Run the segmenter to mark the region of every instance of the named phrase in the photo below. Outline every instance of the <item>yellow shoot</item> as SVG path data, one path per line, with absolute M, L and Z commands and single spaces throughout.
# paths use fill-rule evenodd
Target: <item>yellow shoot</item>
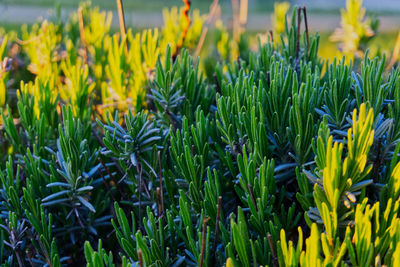
M 354 57 L 355 54 L 358 58 L 362 56 L 362 52 L 360 50 L 360 41 L 364 38 L 372 37 L 374 35 L 374 31 L 371 28 L 369 22 L 365 18 L 366 9 L 362 6 L 363 0 L 346 0 L 346 9 L 341 11 L 341 28 L 336 29 L 332 36 L 331 36 L 330 40 L 335 42 L 339 42 L 343 54 L 350 59 Z
M 400 195 L 400 162 L 399 162 L 392 171 L 390 180 L 389 181 L 389 194 L 393 199 L 394 200 L 398 199 L 398 198 Z
M 27 31 L 27 26 L 22 28 L 24 41 L 22 41 L 22 46 L 30 58 L 30 63 L 28 67 L 29 71 L 38 76 L 43 80 L 50 80 L 53 75 L 58 73 L 57 63 L 60 59 L 60 56 L 57 51 L 57 48 L 60 44 L 62 38 L 59 29 L 60 25 L 57 25 L 51 22 L 44 21 L 40 24 L 35 24 L 30 32 Z
M 286 15 L 290 7 L 290 3 L 288 2 L 278 2 L 274 4 L 274 12 L 272 16 L 272 23 L 274 31 L 277 36 L 277 41 L 280 34 L 284 33 L 285 29 L 286 17 Z
M 400 243 L 397 243 L 397 244 L 394 251 L 392 255 L 392 266 L 400 266 Z
M 234 267 L 234 265 L 232 259 L 229 257 L 226 262 L 225 266 L 228 267 Z
M 352 179 L 352 184 L 356 183 L 362 179 L 370 170 L 373 166 L 370 166 L 366 169 L 367 158 L 370 148 L 372 145 L 374 136 L 373 123 L 374 114 L 372 108 L 367 112 L 366 104 L 363 103 L 360 107 L 359 115 L 357 120 L 357 111 L 358 110 L 354 109 L 353 114 L 353 126 L 348 131 L 348 136 L 347 141 L 348 155 L 345 160 L 343 164 L 343 174 L 344 176 Z
M 74 116 L 78 116 L 78 113 L 82 104 L 86 104 L 77 102 L 87 98 L 91 93 L 93 89 L 95 84 L 93 82 L 90 86 L 88 83 L 89 71 L 88 65 L 83 65 L 81 61 L 77 61 L 77 62 L 74 66 L 69 62 L 62 61 L 61 67 L 66 77 L 65 81 L 65 85 L 61 86 L 59 92 L 61 99 L 70 103 L 72 107 L 72 111 Z M 82 96 L 86 95 L 86 97 Z
M 164 26 L 162 30 L 162 37 L 160 46 L 162 51 L 164 51 L 168 44 L 171 48 L 172 54 L 174 54 L 177 47 L 178 42 L 182 39 L 183 32 L 187 24 L 183 11 L 184 7 L 183 7 L 178 11 L 178 7 L 174 7 L 169 10 L 167 9 L 163 9 Z M 191 23 L 189 28 L 184 39 L 183 47 L 190 49 L 195 47 L 200 36 L 202 31 L 203 25 L 205 18 L 201 16 L 199 10 L 194 10 L 190 16 Z
M 328 147 L 326 157 L 326 165 L 323 171 L 323 187 L 331 208 L 332 210 L 336 210 L 338 206 L 339 202 L 339 194 L 338 190 L 339 184 L 341 180 L 341 170 L 339 166 L 341 166 L 341 161 L 343 148 L 343 144 L 335 142 L 332 148 L 332 141 L 334 137 L 330 136 L 327 146 Z
M 8 39 L 7 35 L 5 35 L 0 46 L 0 107 L 4 106 L 6 102 L 7 90 L 8 71 L 7 67 L 8 69 L 9 62 L 6 56 L 6 48 L 8 40 Z
M 310 237 L 306 239 L 306 250 L 301 252 L 300 259 L 300 266 L 304 267 L 309 266 L 313 266 L 318 267 L 322 266 L 322 262 L 320 254 L 320 234 L 317 226 L 314 222 L 311 227 L 311 232 Z

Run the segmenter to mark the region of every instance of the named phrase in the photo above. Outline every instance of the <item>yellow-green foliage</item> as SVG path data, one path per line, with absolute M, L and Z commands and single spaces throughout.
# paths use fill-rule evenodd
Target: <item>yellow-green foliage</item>
M 300 266 L 305 267 L 312 266 L 319 267 L 323 266 L 323 265 L 320 253 L 321 253 L 320 237 L 320 233 L 319 231 L 316 223 L 313 223 L 311 227 L 311 232 L 310 237 L 306 239 L 305 244 L 306 242 L 306 250 L 302 251 L 300 255 Z
M 110 29 L 112 20 L 112 12 L 100 11 L 99 7 L 93 7 L 89 4 L 84 4 L 80 7 L 82 8 L 82 13 L 84 20 L 84 33 L 85 43 L 91 51 L 89 51 L 93 54 L 96 52 L 92 51 L 100 47 L 103 40 L 106 35 L 109 34 Z M 74 12 L 73 16 L 75 17 L 78 15 Z M 77 20 L 77 18 L 74 19 Z
M 175 7 L 170 10 L 165 9 L 163 13 L 165 24 L 161 31 L 157 29 L 148 29 L 134 34 L 129 30 L 125 40 L 120 40 L 119 34 L 109 35 L 111 19 L 111 14 L 107 14 L 96 9 L 91 9 L 84 5 L 83 12 L 85 18 L 85 44 L 94 63 L 92 67 L 96 78 L 96 88 L 101 91 L 101 104 L 98 109 L 105 115 L 105 110 L 112 111 L 118 109 L 124 111 L 128 109 L 132 109 L 136 112 L 141 110 L 147 106 L 144 100 L 147 91 L 147 87 L 149 83 L 154 77 L 155 66 L 159 56 L 162 57 L 167 45 L 176 50 L 176 45 L 182 37 L 183 30 L 186 26 L 182 11 L 178 14 L 178 9 Z M 203 18 L 199 15 L 199 11 L 195 10 L 191 16 L 191 23 L 187 34 L 183 43 L 183 47 L 188 48 L 194 48 L 201 33 L 203 22 Z M 127 54 L 125 48 L 128 47 Z
M 8 75 L 8 70 L 6 70 L 7 66 L 7 58 L 6 60 L 7 46 L 8 38 L 6 34 L 3 38 L 0 48 L 0 64 L 2 65 L 0 68 L 0 107 L 3 107 L 6 102 L 7 94 L 7 84 L 9 73 Z
M 273 28 L 276 35 L 276 39 L 279 40 L 279 35 L 283 33 L 284 33 L 285 29 L 286 19 L 287 12 L 288 12 L 290 7 L 290 3 L 288 2 L 276 2 L 278 3 L 274 3 L 274 12 L 271 19 Z
M 235 9 L 235 17 L 240 15 L 231 35 L 221 21 L 217 22 L 217 35 L 209 50 L 204 48 L 200 58 L 194 58 L 203 28 L 203 18 L 195 11 L 189 15 L 191 22 L 176 8 L 165 12 L 165 26 L 160 29 L 120 32 L 111 32 L 111 15 L 84 4 L 63 24 L 61 17 L 37 24 L 30 30 L 25 26 L 21 40 L 8 37 L 0 47 L 0 59 L 10 56 L 14 60 L 10 73 L 1 65 L 2 83 L 0 104 L 4 105 L 0 140 L 0 243 L 0 266 L 22 266 L 96 266 L 203 266 L 249 267 L 254 266 L 397 266 L 400 261 L 400 69 L 386 71 L 384 58 L 370 59 L 366 53 L 363 63 L 346 64 L 346 58 L 327 64 L 318 55 L 319 37 L 300 28 L 296 19 L 303 19 L 305 9 L 294 8 L 290 25 L 286 21 L 287 3 L 276 7 L 275 36 L 281 34 L 279 44 L 268 38 L 259 44 L 257 52 L 250 52 L 247 38 L 243 31 L 246 17 Z M 360 7 L 355 4 L 348 9 L 357 13 Z M 6 86 L 10 97 L 6 99 Z
M 110 103 L 109 108 L 113 106 L 121 110 L 132 109 L 139 111 L 145 107 L 144 98 L 146 94 L 146 88 L 148 81 L 152 79 L 152 74 L 155 68 L 156 61 L 160 55 L 159 40 L 158 30 L 146 30 L 134 35 L 128 31 L 127 38 L 120 44 L 118 34 L 107 40 L 110 42 L 108 54 L 108 63 L 106 66 L 106 75 L 109 81 L 107 86 L 103 85 L 102 90 L 104 104 Z M 128 42 L 130 47 L 126 56 L 125 52 L 125 46 Z
M 372 128 L 373 118 L 373 112 L 371 108 L 367 114 L 366 105 L 362 103 L 358 118 L 356 109 L 353 112 L 353 126 L 348 130 L 347 141 L 347 155 L 342 162 L 343 143 L 335 142 L 332 147 L 332 136 L 330 136 L 326 145 L 326 156 L 323 155 L 322 142 L 318 142 L 321 153 L 316 156 L 321 157 L 323 162 L 319 167 L 322 171 L 321 184 L 314 184 L 314 198 L 320 215 L 326 230 L 326 237 L 328 246 L 332 252 L 331 257 L 337 257 L 336 253 L 339 248 L 336 240 L 340 224 L 350 215 L 345 208 L 350 208 L 350 202 L 356 202 L 355 194 L 358 194 L 358 186 L 370 171 L 372 166 L 366 167 L 368 153 L 373 141 L 374 131 Z M 320 239 L 324 240 L 324 233 Z M 342 207 L 343 203 L 345 207 Z
M 346 9 L 341 9 L 341 28 L 336 29 L 332 36 L 331 35 L 331 40 L 340 43 L 340 48 L 343 54 L 349 59 L 353 58 L 354 56 L 358 57 L 362 57 L 362 52 L 360 48 L 361 43 L 371 37 L 375 34 L 371 26 L 371 21 L 365 18 L 366 13 L 366 9 L 362 5 L 364 0 L 346 0 Z
M 216 45 L 218 53 L 221 59 L 225 61 L 232 61 L 236 60 L 239 54 L 237 43 L 235 41 L 229 34 L 229 33 L 224 25 L 220 19 L 216 23 L 216 28 L 219 38 Z
M 58 74 L 58 68 L 57 61 L 59 61 L 60 57 L 58 50 L 61 41 L 60 26 L 48 21 L 44 21 L 33 25 L 31 29 L 28 29 L 27 25 L 22 26 L 22 31 L 23 41 L 22 46 L 29 57 L 30 62 L 28 67 L 29 71 L 45 80 L 48 80 L 56 74 Z
M 89 64 L 82 73 L 88 74 L 93 73 L 96 78 L 90 86 L 89 94 L 94 87 L 101 97 L 96 99 L 96 103 L 101 103 L 96 109 L 105 115 L 105 111 L 134 109 L 137 113 L 147 106 L 144 100 L 149 82 L 153 79 L 155 67 L 158 57 L 162 55 L 168 46 L 175 50 L 178 42 L 183 38 L 182 33 L 186 26 L 182 11 L 175 7 L 170 10 L 164 10 L 164 16 L 165 24 L 161 31 L 148 29 L 134 34 L 129 30 L 125 40 L 120 40 L 119 34 L 109 35 L 112 16 L 111 12 L 102 12 L 97 8 L 91 8 L 90 3 L 84 3 L 80 6 L 82 14 L 84 31 L 79 34 L 79 13 L 71 13 L 71 19 L 65 30 L 75 38 L 84 37 L 78 42 L 74 42 L 72 38 L 63 40 L 61 25 L 46 21 L 36 24 L 29 31 L 27 26 L 23 27 L 22 34 L 23 38 L 22 45 L 29 58 L 30 63 L 28 67 L 29 71 L 38 76 L 43 81 L 51 81 L 51 87 L 60 92 L 61 98 L 76 106 L 75 99 L 70 97 L 80 91 L 76 88 L 71 92 L 72 81 L 71 77 L 76 76 L 80 65 Z M 194 48 L 201 33 L 204 19 L 199 15 L 199 11 L 195 9 L 190 16 L 191 22 L 188 32 L 183 41 L 183 48 Z M 65 56 L 60 49 L 65 41 L 68 60 L 61 60 Z M 87 62 L 78 62 L 77 58 L 87 52 Z M 55 78 L 61 69 L 65 77 L 65 82 Z M 76 65 L 75 69 L 71 70 L 70 67 Z M 78 111 L 73 107 L 74 114 Z
M 322 174 L 322 181 L 318 180 L 314 187 L 314 199 L 321 218 L 315 217 L 315 212 L 311 208 L 308 214 L 316 223 L 311 223 L 311 235 L 306 241 L 306 248 L 300 253 L 302 241 L 302 231 L 299 227 L 299 238 L 296 249 L 291 241 L 287 244 L 285 231 L 281 230 L 280 242 L 278 246 L 279 257 L 281 266 L 339 266 L 344 256 L 348 255 L 352 266 L 370 266 L 374 264 L 381 264 L 381 257 L 388 255 L 385 259 L 385 263 L 395 267 L 398 260 L 396 253 L 400 244 L 400 220 L 397 216 L 399 210 L 400 198 L 399 186 L 400 180 L 400 162 L 393 166 L 388 185 L 387 201 L 383 197 L 380 202 L 376 202 L 371 206 L 366 197 L 354 207 L 351 203 L 357 202 L 356 196 L 362 194 L 364 187 L 372 182 L 364 179 L 373 167 L 367 164 L 367 156 L 373 141 L 374 132 L 372 128 L 373 118 L 372 108 L 367 112 L 366 104 L 362 104 L 357 118 L 357 110 L 353 111 L 353 126 L 348 130 L 347 143 L 347 155 L 342 162 L 342 156 L 344 149 L 343 143 L 335 142 L 332 147 L 332 135 L 325 144 L 320 135 L 318 142 L 317 162 Z M 317 222 L 322 229 L 323 233 L 318 229 Z M 326 157 L 319 157 L 326 153 Z
M 18 94 L 24 94 L 33 96 L 33 113 L 37 120 L 39 119 L 41 114 L 44 110 L 40 110 L 40 106 L 44 106 L 46 102 L 56 103 L 58 96 L 58 92 L 54 88 L 54 83 L 50 80 L 44 80 L 40 77 L 37 77 L 34 82 L 31 81 L 27 83 L 21 82 L 20 87 L 20 91 L 18 91 Z
M 173 54 L 175 53 L 177 42 L 183 38 L 183 30 L 187 27 L 187 23 L 183 14 L 184 7 L 180 7 L 179 11 L 177 7 L 172 7 L 170 10 L 166 9 L 163 10 L 164 25 L 162 28 L 162 38 L 160 42 L 161 51 L 164 51 L 167 45 L 170 45 Z M 184 39 L 183 46 L 189 49 L 193 48 L 197 45 L 197 41 L 201 34 L 203 26 L 204 20 L 203 16 L 200 15 L 199 10 L 194 10 L 189 17 L 191 21 L 190 27 Z
M 81 114 L 86 108 L 86 106 L 90 105 L 89 100 L 89 95 L 91 94 L 94 87 L 94 83 L 89 85 L 88 77 L 89 75 L 89 69 L 87 65 L 82 63 L 80 59 L 73 65 L 69 60 L 61 62 L 61 68 L 65 76 L 65 83 L 62 85 L 60 85 L 59 92 L 60 98 L 67 103 L 71 104 L 73 115 L 81 118 L 83 114 Z

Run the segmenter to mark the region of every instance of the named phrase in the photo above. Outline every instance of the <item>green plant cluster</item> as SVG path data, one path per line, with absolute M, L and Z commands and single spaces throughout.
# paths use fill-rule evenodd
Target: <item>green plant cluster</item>
M 10 76 L 26 78 L 17 93 L 2 112 L 2 158 L 0 177 L 0 266 L 125 266 L 245 266 L 400 266 L 400 68 L 385 71 L 385 59 L 365 57 L 361 65 L 346 64 L 344 59 L 326 63 L 318 55 L 319 37 L 299 30 L 296 7 L 279 41 L 260 44 L 256 52 L 250 52 L 229 63 L 221 62 L 211 68 L 212 76 L 206 76 L 200 59 L 191 57 L 192 49 L 184 49 L 174 58 L 173 46 L 165 45 L 164 51 L 160 51 L 159 38 L 152 30 L 124 40 L 108 36 L 107 24 L 89 24 L 84 47 L 79 48 L 79 32 L 72 23 L 64 44 L 56 36 L 61 24 L 51 24 L 32 29 L 31 39 L 25 41 L 31 74 L 17 75 L 15 69 Z M 101 112 L 93 106 L 111 91 L 118 105 Z M 99 17 L 104 21 L 104 14 L 84 8 L 84 15 Z M 136 89 L 144 96 L 135 102 L 127 102 Z M 67 59 L 52 60 L 62 51 Z M 36 47 L 31 43 L 39 39 L 43 47 Z

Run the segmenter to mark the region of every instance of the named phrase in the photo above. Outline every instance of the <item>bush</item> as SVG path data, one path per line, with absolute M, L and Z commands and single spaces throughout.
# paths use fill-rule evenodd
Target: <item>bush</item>
M 243 266 L 336 266 L 340 265 L 369 266 L 375 265 L 398 266 L 400 261 L 400 164 L 398 159 L 400 147 L 400 72 L 398 67 L 385 71 L 385 59 L 365 57 L 361 64 L 347 64 L 345 58 L 328 63 L 318 56 L 319 36 L 298 31 L 296 8 L 279 42 L 260 43 L 257 52 L 242 51 L 239 58 L 231 62 L 223 61 L 208 67 L 206 77 L 203 60 L 191 56 L 201 28 L 201 18 L 189 28 L 190 40 L 183 42 L 180 33 L 186 31 L 183 18 L 178 26 L 168 23 L 165 29 L 174 28 L 176 36 L 168 31 L 147 30 L 134 35 L 129 31 L 125 40 L 109 33 L 110 19 L 98 10 L 85 5 L 66 24 L 47 22 L 26 31 L 21 53 L 14 56 L 25 64 L 4 70 L 9 87 L 21 82 L 16 98 L 3 96 L 8 105 L 2 112 L 1 150 L 0 195 L 0 260 L 3 266 Z M 3 38 L 1 57 L 11 44 Z M 78 29 L 83 22 L 84 33 Z M 177 43 L 184 43 L 181 51 Z

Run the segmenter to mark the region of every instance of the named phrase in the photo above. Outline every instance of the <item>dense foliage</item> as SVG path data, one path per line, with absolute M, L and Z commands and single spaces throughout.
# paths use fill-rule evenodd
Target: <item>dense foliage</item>
M 165 12 L 166 23 L 162 30 L 148 30 L 134 34 L 129 30 L 124 38 L 110 32 L 111 15 L 85 5 L 66 22 L 45 22 L 23 30 L 21 39 L 11 42 L 3 37 L 1 48 L 0 89 L 2 110 L 0 192 L 0 259 L 2 266 L 161 266 L 359 266 L 400 266 L 400 68 L 385 69 L 385 58 L 372 58 L 366 53 L 362 62 L 347 63 L 345 58 L 328 63 L 318 56 L 319 37 L 299 29 L 306 9 L 294 9 L 291 21 L 285 24 L 280 39 L 261 41 L 255 53 L 244 48 L 245 40 L 234 40 L 239 58 L 216 56 L 218 63 L 193 57 L 203 26 L 204 19 L 197 14 L 190 16 L 190 26 L 184 11 L 181 16 L 176 9 Z

